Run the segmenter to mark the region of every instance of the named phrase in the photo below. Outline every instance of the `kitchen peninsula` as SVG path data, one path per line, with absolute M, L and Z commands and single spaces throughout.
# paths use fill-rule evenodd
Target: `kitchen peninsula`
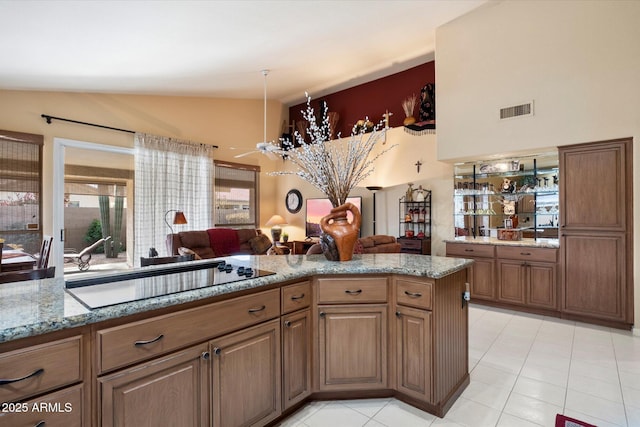
M 0 402 L 9 410 L 0 412 L 0 424 L 17 422 L 37 424 L 45 419 L 48 425 L 86 426 L 137 425 L 268 425 L 286 416 L 310 399 L 393 396 L 442 417 L 468 384 L 468 309 L 463 297 L 470 260 L 405 254 L 356 255 L 350 262 L 329 262 L 321 255 L 228 257 L 225 262 L 275 274 L 187 290 L 213 279 L 213 267 L 143 278 L 127 278 L 134 292 L 129 301 L 90 310 L 67 292 L 62 279 L 48 279 L 0 286 Z M 31 409 L 43 402 L 58 410 L 38 413 Z M 155 297 L 163 287 L 168 294 Z M 117 275 L 109 279 L 117 286 Z

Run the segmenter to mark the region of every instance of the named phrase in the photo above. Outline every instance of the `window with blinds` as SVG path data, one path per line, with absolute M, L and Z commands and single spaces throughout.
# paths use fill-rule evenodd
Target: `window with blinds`
M 0 238 L 4 239 L 5 247 L 21 249 L 29 253 L 37 253 L 40 249 L 42 233 L 42 211 L 41 202 L 42 180 L 42 157 L 43 135 L 37 135 L 0 130 Z
M 258 177 L 260 170 L 259 166 L 246 165 L 215 161 L 215 184 L 214 199 L 215 207 L 214 211 L 216 227 L 257 228 L 258 208 Z

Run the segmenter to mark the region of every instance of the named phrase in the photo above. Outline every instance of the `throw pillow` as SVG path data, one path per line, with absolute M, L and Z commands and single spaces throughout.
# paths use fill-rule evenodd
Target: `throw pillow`
M 271 247 L 272 243 L 266 235 L 262 234 L 249 240 L 250 245 L 255 254 L 260 255 L 266 254 L 267 250 Z
M 190 249 L 185 247 L 182 247 L 178 248 L 178 254 L 181 255 L 194 255 L 194 259 L 197 260 L 203 259 L 197 254 L 197 253 Z

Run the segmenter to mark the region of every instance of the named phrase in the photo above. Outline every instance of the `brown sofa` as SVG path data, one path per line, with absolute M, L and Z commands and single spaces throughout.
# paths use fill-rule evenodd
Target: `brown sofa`
M 266 254 L 271 246 L 271 242 L 267 236 L 258 229 L 223 229 L 218 228 L 205 230 L 187 231 L 168 235 L 166 240 L 167 252 L 173 255 L 182 255 L 194 253 L 196 257 L 202 259 L 233 255 L 257 255 Z
M 358 254 L 361 253 L 400 253 L 401 245 L 399 244 L 394 236 L 386 235 L 373 235 L 358 239 L 354 248 L 354 253 Z M 321 244 L 317 243 L 310 247 L 306 254 L 308 255 L 315 254 L 322 254 Z

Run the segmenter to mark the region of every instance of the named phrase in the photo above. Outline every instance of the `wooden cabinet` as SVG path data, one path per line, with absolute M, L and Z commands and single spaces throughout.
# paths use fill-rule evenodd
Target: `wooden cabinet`
M 469 280 L 470 290 L 472 300 L 484 300 L 493 301 L 496 297 L 495 264 L 495 246 L 491 245 L 478 245 L 462 243 L 447 243 L 446 248 L 446 256 L 474 259 L 474 263 L 471 267 Z
M 201 344 L 98 379 L 98 389 L 100 401 L 100 419 L 102 427 L 117 426 L 157 426 L 164 425 L 209 426 L 209 413 L 210 355 L 206 344 Z
M 615 321 L 630 322 L 627 312 L 628 305 L 632 305 L 633 300 L 627 298 L 625 246 L 625 237 L 622 233 L 604 234 L 589 233 L 581 234 L 574 232 L 563 234 L 562 238 L 563 254 L 563 273 L 564 289 L 562 307 L 563 312 L 578 315 Z
M 306 309 L 282 317 L 282 361 L 283 395 L 283 409 L 287 409 L 310 395 L 311 391 L 311 321 L 310 310 Z
M 330 391 L 386 388 L 388 384 L 387 379 L 387 343 L 388 325 L 387 320 L 388 278 L 375 277 L 342 277 L 320 278 L 315 281 L 314 295 L 316 296 L 318 325 L 316 342 L 318 343 L 317 354 L 319 391 Z
M 86 409 L 83 404 L 86 392 L 82 383 L 56 392 L 49 393 L 42 397 L 30 400 L 19 404 L 20 410 L 13 410 L 9 412 L 0 411 L 0 425 L 11 427 L 80 427 L 86 424 L 84 422 Z
M 318 353 L 319 365 L 319 387 L 321 391 L 338 390 L 379 389 L 387 387 L 387 305 L 373 304 L 361 304 L 363 305 L 323 306 L 318 307 L 319 323 L 318 327 L 319 343 Z
M 213 380 L 212 399 L 213 426 L 260 426 L 265 425 L 277 418 L 281 412 L 281 370 L 280 347 L 280 321 L 276 319 L 227 336 L 212 340 L 211 345 Z M 184 423 L 174 425 L 189 425 Z
M 88 397 L 83 381 L 86 368 L 84 355 L 85 337 L 77 335 L 0 354 L 0 403 L 6 403 L 14 407 L 0 411 L 0 425 L 15 426 L 33 426 L 38 425 L 57 426 L 82 426 L 88 422 Z M 38 395 L 34 400 L 28 398 Z
M 557 269 L 556 265 L 557 255 L 557 249 L 549 248 L 505 247 L 497 247 L 496 251 L 498 271 L 498 301 L 548 309 L 557 310 Z
M 143 320 L 97 331 L 97 338 L 99 349 L 99 371 L 104 372 L 144 360 L 235 330 L 280 316 L 280 289 L 266 291 L 200 307 Z
M 614 326 L 628 328 L 633 324 L 633 259 L 632 226 L 633 218 L 632 197 L 633 191 L 632 138 L 559 147 L 560 158 L 561 266 L 562 293 L 561 311 L 578 319 L 596 321 Z
M 311 304 L 311 284 L 308 280 L 300 283 L 285 286 L 281 288 L 282 302 L 282 399 L 283 411 L 308 397 L 312 392 L 311 369 L 312 339 L 311 314 L 309 308 Z
M 515 308 L 525 308 L 558 311 L 558 272 L 557 267 L 558 249 L 554 248 L 521 246 L 462 243 L 447 243 L 447 256 L 461 257 L 473 259 L 474 263 L 470 270 L 470 288 L 472 301 L 480 300 L 509 306 Z
M 395 349 L 396 353 L 396 386 L 398 391 L 407 395 L 424 401 L 431 402 L 431 378 L 432 370 L 431 357 L 432 353 L 431 326 L 432 315 L 430 311 L 416 309 L 399 305 L 396 309 L 395 315 L 396 341 Z
M 82 336 L 77 336 L 69 338 L 58 340 L 10 352 L 0 354 L 0 398 L 0 402 L 12 402 L 20 400 L 58 388 L 77 383 L 82 381 Z

